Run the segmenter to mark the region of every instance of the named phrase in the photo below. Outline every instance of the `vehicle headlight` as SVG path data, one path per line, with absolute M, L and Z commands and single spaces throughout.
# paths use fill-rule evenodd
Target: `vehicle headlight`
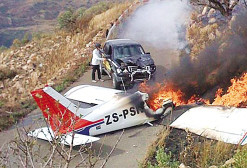
M 121 69 L 117 69 L 117 73 L 122 73 L 122 70 Z

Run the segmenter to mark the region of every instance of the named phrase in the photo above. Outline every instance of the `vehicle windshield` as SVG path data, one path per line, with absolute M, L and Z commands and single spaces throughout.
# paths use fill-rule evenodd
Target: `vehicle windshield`
M 132 57 L 138 55 L 144 54 L 144 52 L 141 46 L 139 45 L 132 45 L 126 46 L 127 45 L 123 46 L 118 46 L 114 47 L 114 57 L 115 59 L 128 57 Z

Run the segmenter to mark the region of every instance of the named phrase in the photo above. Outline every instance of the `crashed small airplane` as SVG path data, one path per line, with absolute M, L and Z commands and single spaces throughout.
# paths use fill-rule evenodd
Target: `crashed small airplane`
M 87 85 L 81 85 L 73 88 L 64 94 L 64 96 L 57 92 L 52 87 L 46 86 L 45 88 L 30 92 L 42 111 L 43 114 L 50 126 L 34 130 L 29 135 L 43 140 L 52 141 L 60 135 L 60 143 L 76 146 L 79 145 L 93 142 L 100 139 L 94 136 L 130 127 L 149 123 L 169 114 L 172 110 L 174 106 L 173 102 L 169 100 L 164 101 L 162 106 L 158 110 L 154 111 L 150 109 L 146 102 L 149 99 L 148 94 L 144 93 L 138 91 L 132 94 L 113 89 Z M 247 108 L 241 108 L 217 106 L 201 105 L 199 106 L 194 106 L 189 109 L 186 109 L 182 112 L 175 108 L 172 115 L 177 113 L 178 118 L 174 119 L 170 126 L 175 128 L 187 130 L 196 134 L 209 138 L 214 139 L 228 143 L 243 145 L 247 144 L 247 126 L 246 122 L 247 116 Z
M 169 113 L 174 106 L 171 100 L 164 101 L 163 105 L 158 110 L 154 111 L 147 106 L 146 102 L 148 99 L 148 94 L 144 93 L 138 91 L 132 94 L 126 93 L 123 91 L 107 88 L 87 85 L 81 85 L 71 89 L 63 95 L 62 95 L 49 86 L 32 92 L 31 93 L 42 112 L 47 122 L 50 126 L 34 130 L 27 135 L 52 142 L 58 136 L 62 137 L 59 142 L 61 143 L 75 146 L 93 142 L 99 140 L 99 138 L 93 136 L 110 132 L 138 125 L 149 123 Z

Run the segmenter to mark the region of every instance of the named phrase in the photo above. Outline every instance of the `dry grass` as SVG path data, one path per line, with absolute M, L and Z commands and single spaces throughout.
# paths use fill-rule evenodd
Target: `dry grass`
M 237 150 L 237 151 L 233 158 L 234 160 L 232 164 L 233 165 L 228 166 L 224 166 L 221 168 L 229 168 L 231 166 L 231 167 L 242 168 L 246 168 L 247 166 L 247 145 L 245 145 L 245 146 Z
M 114 22 L 116 18 L 118 18 L 131 4 L 128 2 L 126 2 L 122 4 L 117 4 L 113 7 L 100 15 L 95 16 L 90 22 L 89 25 L 89 30 L 98 30 L 102 29 L 106 30 L 110 26 L 109 24 L 110 22 Z
M 158 150 L 164 149 L 163 153 L 170 155 L 171 152 L 171 161 L 177 164 L 177 161 L 193 168 L 207 168 L 211 166 L 227 167 L 228 168 L 226 162 L 233 157 L 235 160 L 235 165 L 242 165 L 247 164 L 247 162 L 243 159 L 247 159 L 246 148 L 240 149 L 237 151 L 238 146 L 217 141 L 207 139 L 199 136 L 192 133 L 179 130 L 175 129 L 169 130 L 171 129 L 163 129 L 159 135 L 156 141 L 149 146 L 147 153 L 143 161 L 140 165 L 140 167 L 146 167 L 152 165 L 157 165 L 157 162 L 163 161 L 161 160 L 158 161 L 156 155 Z
M 179 161 L 184 164 L 193 167 L 203 168 L 207 168 L 211 166 L 220 166 L 222 165 L 233 156 L 235 148 L 235 145 L 227 144 L 223 142 L 218 142 L 209 140 L 205 140 L 202 142 L 197 142 L 192 139 L 188 144 L 183 150 L 180 155 L 180 157 Z M 188 137 L 187 140 L 188 142 Z

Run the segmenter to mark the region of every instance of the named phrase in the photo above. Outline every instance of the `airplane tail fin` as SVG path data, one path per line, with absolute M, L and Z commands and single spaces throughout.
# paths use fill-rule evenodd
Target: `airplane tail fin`
M 55 134 L 65 134 L 74 130 L 81 128 L 82 128 L 85 124 L 86 126 L 88 121 L 81 119 L 81 117 L 76 115 L 76 112 L 78 112 L 79 108 L 69 100 L 49 86 L 46 86 L 45 88 L 33 91 L 31 93 L 34 99 L 37 103 L 47 121 L 50 125 Z

